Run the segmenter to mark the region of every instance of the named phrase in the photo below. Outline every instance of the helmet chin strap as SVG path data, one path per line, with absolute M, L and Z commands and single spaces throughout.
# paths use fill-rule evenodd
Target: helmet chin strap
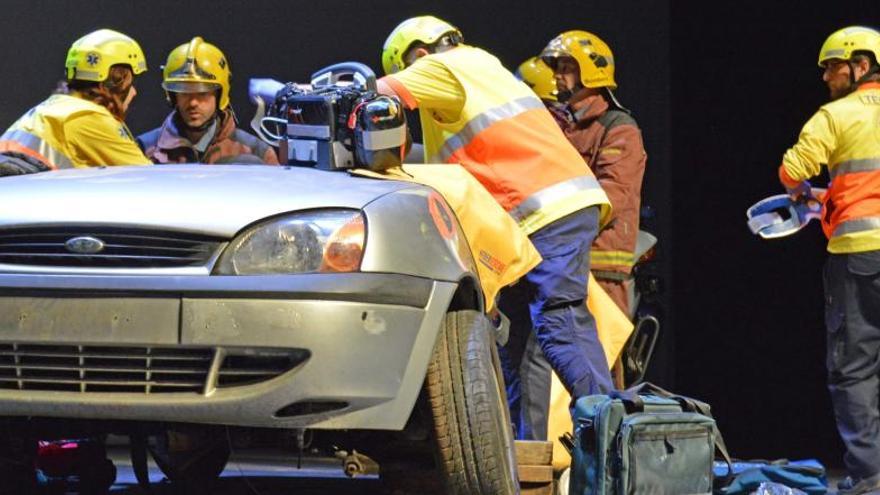
M 865 74 L 860 77 L 858 81 L 854 81 L 856 85 L 861 84 L 868 81 L 869 77 L 879 72 L 880 72 L 880 66 L 876 65 L 872 65 Z M 855 73 L 851 72 L 851 79 L 854 78 L 854 74 Z
M 581 82 L 577 82 L 573 88 L 571 89 L 558 90 L 557 97 L 557 101 L 564 103 L 568 101 L 574 94 L 584 88 L 583 84 Z
M 855 64 L 853 63 L 851 59 L 846 61 L 848 66 L 849 66 L 850 70 L 850 92 L 854 90 L 857 86 L 857 82 L 855 79 Z
M 851 59 L 846 61 L 850 69 L 850 87 L 848 93 L 850 93 L 856 90 L 861 83 L 867 82 L 869 77 L 876 73 L 880 72 L 880 66 L 876 65 L 871 65 L 867 71 L 857 81 L 855 78 L 855 70 L 856 66 Z

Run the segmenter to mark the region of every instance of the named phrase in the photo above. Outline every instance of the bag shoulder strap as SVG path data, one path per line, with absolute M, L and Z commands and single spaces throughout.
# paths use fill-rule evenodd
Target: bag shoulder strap
M 710 407 L 707 403 L 677 394 L 672 393 L 650 382 L 641 382 L 643 383 L 620 392 L 621 394 L 638 396 L 641 395 L 652 395 L 677 401 L 680 405 L 683 411 L 690 412 L 694 412 L 714 419 L 711 413 Z M 717 453 L 728 466 L 728 482 L 733 473 L 732 462 L 723 437 L 716 423 L 713 427 L 715 439 L 715 448 Z M 643 402 L 641 410 L 644 410 Z

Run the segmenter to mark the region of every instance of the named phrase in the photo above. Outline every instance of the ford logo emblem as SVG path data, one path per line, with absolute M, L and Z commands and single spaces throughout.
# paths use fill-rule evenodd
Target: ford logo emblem
M 86 236 L 82 236 L 69 239 L 65 242 L 65 246 L 68 251 L 78 254 L 96 254 L 104 250 L 105 244 L 102 240 L 92 237 Z

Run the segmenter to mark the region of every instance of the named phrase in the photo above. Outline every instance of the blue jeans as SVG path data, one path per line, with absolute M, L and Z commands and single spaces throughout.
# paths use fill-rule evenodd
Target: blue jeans
M 517 427 L 517 438 L 546 440 L 547 415 L 552 369 L 556 371 L 564 385 L 574 399 L 588 395 L 609 392 L 613 387 L 607 361 L 596 331 L 595 321 L 586 306 L 587 282 L 591 245 L 598 232 L 598 207 L 590 207 L 553 222 L 532 234 L 530 239 L 544 260 L 516 284 L 502 291 L 499 307 L 511 320 L 510 340 L 500 351 L 510 407 L 512 420 Z
M 849 473 L 856 481 L 880 475 L 880 412 L 878 404 L 880 397 L 880 299 L 880 251 L 870 251 L 865 253 L 835 254 L 829 255 L 824 274 L 826 305 L 827 352 L 828 385 L 834 409 L 838 431 L 846 447 L 845 464 Z

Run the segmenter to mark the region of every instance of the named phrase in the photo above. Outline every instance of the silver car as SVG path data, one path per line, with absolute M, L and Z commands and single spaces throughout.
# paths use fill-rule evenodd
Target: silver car
M 52 172 L 0 179 L 0 409 L 7 418 L 52 426 L 43 435 L 71 426 L 92 432 L 145 433 L 159 464 L 173 482 L 199 484 L 219 473 L 228 456 L 228 435 L 216 435 L 217 428 L 286 429 L 305 453 L 338 454 L 352 476 L 375 460 L 388 482 L 402 482 L 390 467 L 419 457 L 411 452 L 434 450 L 437 470 L 451 493 L 518 494 L 514 451 L 492 327 L 486 316 L 474 262 L 454 215 L 434 190 L 416 184 L 354 177 L 346 173 L 292 167 L 192 166 L 122 167 Z M 213 453 L 201 464 L 184 464 L 173 445 L 180 434 L 189 435 L 188 448 Z

